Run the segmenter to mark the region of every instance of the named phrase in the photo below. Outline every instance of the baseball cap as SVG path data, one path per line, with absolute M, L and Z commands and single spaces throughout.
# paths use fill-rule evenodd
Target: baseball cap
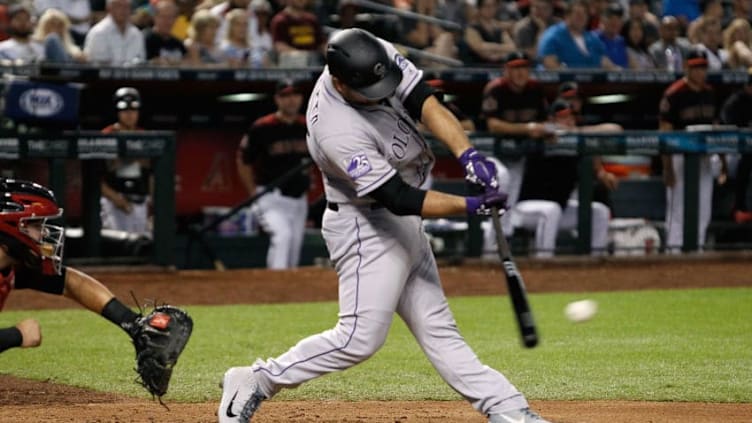
M 524 52 L 518 51 L 515 51 L 508 53 L 506 57 L 504 62 L 506 67 L 529 67 L 531 64 L 530 58 Z
M 262 11 L 271 12 L 272 9 L 270 3 L 266 0 L 252 0 L 250 3 L 251 10 L 256 11 Z
M 275 95 L 283 95 L 298 94 L 302 94 L 299 83 L 296 81 L 288 79 L 283 79 L 277 83 L 275 91 Z
M 566 99 L 569 98 L 573 98 L 578 96 L 578 84 L 573 81 L 568 81 L 563 83 L 559 86 L 558 91 L 559 96 Z
M 557 99 L 557 100 L 553 102 L 549 108 L 548 113 L 549 111 L 549 116 L 553 116 L 560 117 L 571 115 L 573 111 L 570 103 L 565 100 L 561 99 Z
M 703 50 L 694 48 L 689 51 L 686 59 L 688 67 L 707 67 L 708 65 L 707 53 Z
M 620 3 L 615 2 L 611 2 L 607 7 L 605 11 L 605 15 L 609 17 L 612 16 L 624 17 L 624 10 Z

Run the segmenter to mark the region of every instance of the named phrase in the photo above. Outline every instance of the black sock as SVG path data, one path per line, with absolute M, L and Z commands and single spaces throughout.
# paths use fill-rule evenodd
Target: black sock
M 0 329 L 0 352 L 4 351 L 11 348 L 18 347 L 22 346 L 22 335 L 19 329 L 15 327 L 9 327 L 11 328 Z
M 130 327 L 129 323 L 133 322 L 140 316 L 115 298 L 112 298 L 105 306 L 100 314 L 107 319 L 120 327 L 127 332 Z

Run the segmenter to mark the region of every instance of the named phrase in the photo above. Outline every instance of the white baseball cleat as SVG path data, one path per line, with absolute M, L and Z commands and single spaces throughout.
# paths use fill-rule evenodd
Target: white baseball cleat
M 551 423 L 538 415 L 529 408 L 522 408 L 524 409 L 506 411 L 502 413 L 489 415 L 488 423 Z
M 259 407 L 262 401 L 267 398 L 260 391 L 252 367 L 232 367 L 225 373 L 220 386 L 224 389 L 218 411 L 218 419 L 219 423 L 247 423 Z

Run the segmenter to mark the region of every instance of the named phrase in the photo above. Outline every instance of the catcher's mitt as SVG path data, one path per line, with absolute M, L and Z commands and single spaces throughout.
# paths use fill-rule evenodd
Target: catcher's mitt
M 152 395 L 160 399 L 167 391 L 173 367 L 188 341 L 192 332 L 193 322 L 190 316 L 184 311 L 176 307 L 165 305 L 154 307 L 149 314 L 138 318 L 130 330 L 136 352 L 137 372 L 139 376 L 137 382 L 144 386 Z

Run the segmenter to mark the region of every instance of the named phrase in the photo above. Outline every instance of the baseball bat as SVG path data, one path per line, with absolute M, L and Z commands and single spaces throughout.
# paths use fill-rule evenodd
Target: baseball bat
M 536 346 L 539 340 L 532 312 L 529 304 L 523 279 L 512 257 L 510 249 L 502 230 L 498 208 L 493 207 L 492 210 L 492 220 L 497 242 L 497 251 L 503 267 L 510 299 L 512 303 L 524 346 L 528 348 L 532 348 Z

